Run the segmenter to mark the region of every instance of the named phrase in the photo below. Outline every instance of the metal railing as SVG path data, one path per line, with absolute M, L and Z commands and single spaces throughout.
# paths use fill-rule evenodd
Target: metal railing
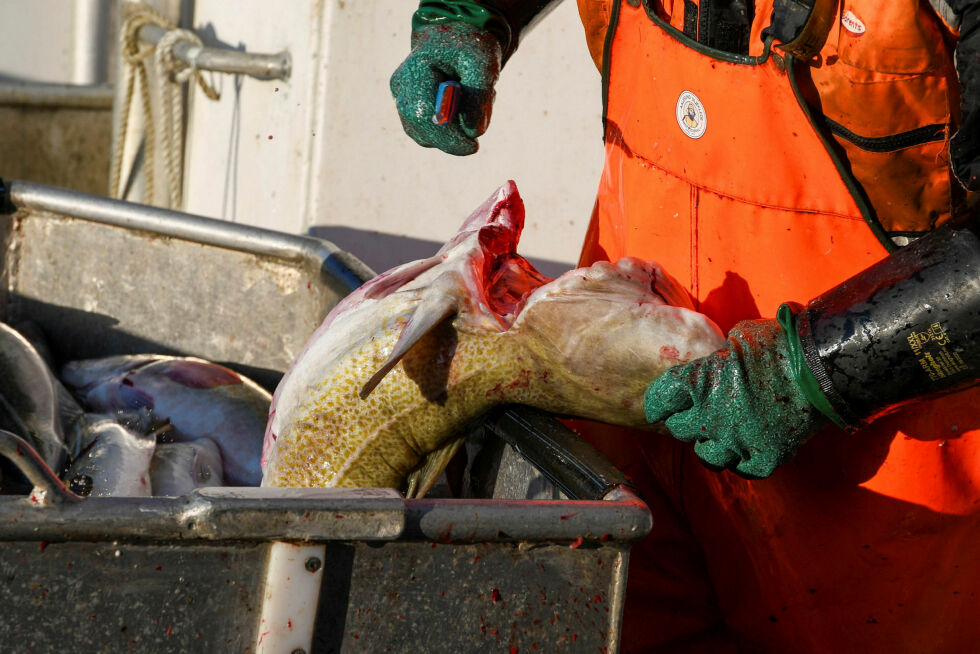
M 291 57 L 287 51 L 273 54 L 257 54 L 222 48 L 201 47 L 188 41 L 177 42 L 173 49 L 174 57 L 192 67 L 202 70 L 234 74 L 241 74 L 264 79 L 288 79 L 291 72 Z M 140 39 L 155 46 L 167 34 L 167 30 L 157 25 L 148 24 L 139 29 Z

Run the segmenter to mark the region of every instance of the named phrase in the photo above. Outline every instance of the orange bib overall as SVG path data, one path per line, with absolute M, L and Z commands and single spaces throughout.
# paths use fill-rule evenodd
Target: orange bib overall
M 768 480 L 752 481 L 702 468 L 689 446 L 647 432 L 613 432 L 586 423 L 577 427 L 634 478 L 654 512 L 654 533 L 632 550 L 622 651 L 723 651 L 732 642 L 751 652 L 880 652 L 967 651 L 980 647 L 980 394 L 977 388 L 907 408 L 850 435 L 834 429 L 818 434 Z M 804 98 L 820 92 L 827 77 L 783 56 L 778 48 L 751 58 L 711 50 L 684 35 L 682 18 L 639 2 L 612 2 L 604 60 L 606 159 L 595 211 L 582 254 L 582 263 L 635 256 L 658 261 L 688 288 L 698 307 L 727 331 L 738 320 L 773 316 L 782 301 L 805 302 L 888 255 L 877 236 L 906 230 L 908 219 L 875 218 L 868 207 L 876 192 L 857 190 L 846 155 L 815 127 Z M 895 210 L 893 217 L 939 192 L 932 185 Z M 824 106 L 859 106 L 859 98 L 838 98 Z M 941 141 L 920 159 L 934 162 L 945 145 Z M 914 229 L 928 229 L 938 221 L 935 212 Z

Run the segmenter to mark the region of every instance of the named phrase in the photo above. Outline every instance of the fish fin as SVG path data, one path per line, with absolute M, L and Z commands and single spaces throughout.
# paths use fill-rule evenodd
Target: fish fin
M 164 361 L 158 370 L 163 375 L 178 384 L 195 389 L 207 389 L 222 386 L 242 384 L 242 377 L 226 367 L 207 361 L 190 358 Z
M 442 257 L 434 256 L 404 264 L 379 275 L 365 283 L 360 294 L 363 299 L 376 299 L 388 296 L 412 281 L 425 272 L 438 265 L 443 261 Z
M 398 363 L 404 356 L 422 337 L 447 318 L 457 313 L 459 306 L 458 297 L 452 292 L 441 292 L 441 284 L 432 284 L 438 291 L 427 293 L 404 327 L 391 353 L 386 361 L 361 389 L 359 395 L 362 400 L 367 398 L 380 382 Z
M 422 498 L 431 490 L 458 451 L 465 439 L 460 437 L 449 441 L 426 456 L 419 467 L 408 476 L 407 483 L 406 498 Z

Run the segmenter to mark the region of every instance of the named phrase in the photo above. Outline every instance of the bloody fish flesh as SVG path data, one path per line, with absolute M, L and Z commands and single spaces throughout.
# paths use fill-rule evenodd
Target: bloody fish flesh
M 708 318 L 694 311 L 685 290 L 656 264 L 632 259 L 600 263 L 548 280 L 516 252 L 525 209 L 513 181 L 504 185 L 469 217 L 456 235 L 432 257 L 400 266 L 373 279 L 346 298 L 332 310 L 280 384 L 274 396 L 263 450 L 264 486 L 401 487 L 407 475 L 425 459 L 447 449 L 462 426 L 498 403 L 521 403 L 557 413 L 634 426 L 645 425 L 641 401 L 646 385 L 670 366 L 711 353 L 724 345 L 724 336 Z

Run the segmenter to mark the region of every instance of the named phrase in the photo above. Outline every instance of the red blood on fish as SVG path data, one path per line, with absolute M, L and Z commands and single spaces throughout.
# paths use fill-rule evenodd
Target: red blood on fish
M 519 255 L 514 254 L 507 256 L 500 257 L 496 262 L 495 270 L 488 276 L 489 282 L 486 292 L 487 303 L 492 311 L 503 316 L 517 314 L 531 293 L 539 287 L 551 280 L 535 270 L 528 261 Z
M 650 381 L 679 360 L 665 358 L 665 342 L 689 359 L 717 350 L 724 337 L 708 318 L 694 312 L 688 293 L 655 263 L 626 258 L 616 263 L 602 262 L 549 281 L 515 252 L 524 218 L 523 205 L 513 182 L 506 183 L 470 216 L 457 234 L 432 257 L 404 265 L 378 276 L 338 303 L 316 331 L 276 390 L 263 448 L 264 486 L 399 486 L 421 458 L 443 447 L 460 424 L 499 402 L 519 402 L 555 412 L 631 426 L 646 426 L 641 397 Z

